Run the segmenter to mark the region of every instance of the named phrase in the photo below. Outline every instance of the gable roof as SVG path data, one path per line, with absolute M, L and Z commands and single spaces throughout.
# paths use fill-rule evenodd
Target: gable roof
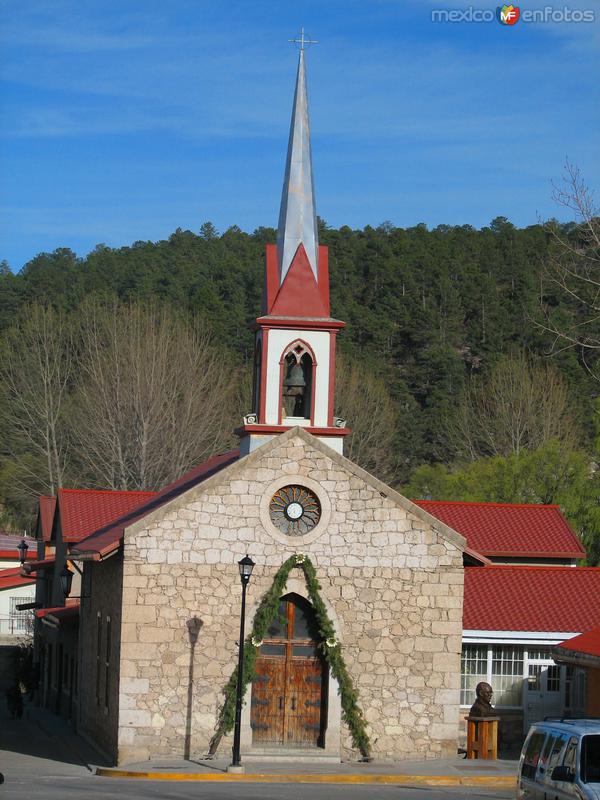
M 63 541 L 72 543 L 78 542 L 109 522 L 130 512 L 155 496 L 157 492 L 124 491 L 73 489 L 59 489 L 57 495 L 61 529 Z
M 583 632 L 600 625 L 600 568 L 493 565 L 482 567 L 465 567 L 465 580 L 463 617 L 463 630 L 510 631 Z
M 157 493 L 155 497 L 132 513 L 114 521 L 80 542 L 77 547 L 71 550 L 70 557 L 83 560 L 88 559 L 98 560 L 115 552 L 119 545 L 125 529 L 157 510 L 162 506 L 173 501 L 181 495 L 215 476 L 223 470 L 231 471 L 239 461 L 248 465 L 262 459 L 281 444 L 296 436 L 376 489 L 385 497 L 389 499 L 429 525 L 439 534 L 462 552 L 465 546 L 465 537 L 437 519 L 342 455 L 338 453 L 303 428 L 296 426 L 277 436 L 242 458 L 238 449 L 212 457 Z
M 14 567 L 0 570 L 0 591 L 18 587 L 31 585 L 35 583 L 35 579 L 25 577 L 21 575 L 20 567 Z
M 587 656 L 591 656 L 600 660 L 600 626 L 559 644 L 556 648 L 558 659 L 562 654 L 566 657 L 570 656 L 573 657 L 578 655 Z
M 240 458 L 240 451 L 238 449 L 214 456 L 192 469 L 157 493 L 148 493 L 152 496 L 145 502 L 134 507 L 127 513 L 113 516 L 103 527 L 99 527 L 92 533 L 78 542 L 78 546 L 72 550 L 72 555 L 82 557 L 102 558 L 114 552 L 118 547 L 125 528 L 132 523 L 148 514 L 209 477 L 217 473 Z
M 558 505 L 547 505 L 414 500 L 416 504 L 466 537 L 469 548 L 486 556 L 557 558 L 581 559 L 585 557 L 585 550 L 561 513 Z

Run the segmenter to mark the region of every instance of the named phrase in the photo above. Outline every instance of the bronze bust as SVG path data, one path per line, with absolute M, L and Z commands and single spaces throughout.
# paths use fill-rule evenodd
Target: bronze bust
M 476 687 L 476 692 L 477 698 L 470 710 L 469 715 L 471 717 L 487 717 L 495 715 L 491 704 L 491 700 L 493 693 L 492 687 L 486 682 L 479 682 Z

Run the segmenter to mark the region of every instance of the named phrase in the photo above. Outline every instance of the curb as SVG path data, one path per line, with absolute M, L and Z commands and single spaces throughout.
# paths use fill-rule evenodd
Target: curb
M 219 782 L 232 783 L 236 782 L 259 783 L 311 783 L 334 784 L 390 784 L 444 786 L 461 786 L 503 788 L 514 788 L 517 779 L 513 776 L 445 776 L 390 774 L 369 775 L 353 774 L 274 774 L 197 773 L 136 771 L 102 768 L 97 768 L 95 774 L 101 777 L 115 778 L 174 781 Z

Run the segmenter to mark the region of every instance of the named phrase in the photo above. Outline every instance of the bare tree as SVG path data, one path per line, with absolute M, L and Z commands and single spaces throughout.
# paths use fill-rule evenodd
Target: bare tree
M 238 377 L 227 354 L 216 346 L 205 326 L 168 308 L 151 305 L 102 304 L 94 300 L 84 305 L 79 341 L 77 390 L 74 399 L 74 423 L 79 455 L 85 472 L 95 484 L 115 489 L 157 489 L 205 458 L 230 444 L 238 412 L 235 389 Z
M 594 201 L 594 195 L 584 181 L 578 168 L 567 160 L 561 183 L 554 187 L 553 198 L 557 203 L 575 215 L 575 226 L 560 226 L 553 221 L 547 225 L 552 238 L 549 258 L 543 270 L 541 292 L 542 319 L 536 324 L 553 336 L 552 349 L 554 353 L 567 349 L 576 349 L 586 367 L 596 380 L 600 380 L 600 212 Z
M 534 450 L 554 440 L 568 447 L 576 447 L 580 442 L 577 408 L 566 383 L 558 371 L 549 364 L 532 362 L 525 353 L 520 352 L 501 359 L 487 377 L 472 379 L 466 388 L 457 415 L 449 425 L 449 431 L 458 450 L 472 460 L 485 456 L 518 454 L 524 450 Z
M 398 430 L 398 415 L 393 401 L 383 381 L 365 363 L 339 354 L 336 363 L 336 414 L 348 420 L 348 424 L 352 431 L 345 444 L 345 455 L 353 461 L 382 480 L 388 482 L 394 479 L 394 469 L 397 460 L 395 454 L 395 441 Z
M 0 380 L 3 390 L 3 401 L 0 407 L 0 422 L 4 430 L 5 446 L 17 467 L 15 475 L 25 490 L 33 494 L 43 492 L 52 494 L 63 484 L 69 451 L 68 418 L 66 412 L 73 369 L 70 331 L 63 315 L 49 307 L 34 305 L 26 308 L 17 324 L 5 334 L 2 344 L 2 357 L 0 361 Z

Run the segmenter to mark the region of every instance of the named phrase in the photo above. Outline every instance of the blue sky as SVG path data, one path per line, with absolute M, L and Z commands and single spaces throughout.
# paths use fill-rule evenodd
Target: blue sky
M 566 6 L 595 11 L 595 23 L 518 23 L 513 28 L 494 23 L 432 23 L 431 9 L 468 8 L 468 2 L 421 0 L 296 0 L 292 2 L 223 0 L 77 0 L 1 0 L 0 253 L 15 271 L 39 252 L 69 246 L 82 256 L 99 243 L 116 246 L 168 237 L 177 227 L 196 231 L 208 219 L 221 231 L 235 224 L 248 231 L 277 222 L 297 55 L 289 40 L 304 25 L 308 34 L 321 41 L 306 53 L 318 213 L 332 226 L 361 227 L 389 220 L 400 226 L 468 223 L 480 227 L 502 214 L 521 227 L 551 216 L 566 217 L 551 201 L 551 180 L 559 180 L 566 156 L 580 167 L 589 185 L 600 187 L 600 1 L 572 0 Z M 474 9 L 495 9 L 495 4 L 475 1 Z M 533 1 L 526 8 L 542 8 L 552 3 Z

